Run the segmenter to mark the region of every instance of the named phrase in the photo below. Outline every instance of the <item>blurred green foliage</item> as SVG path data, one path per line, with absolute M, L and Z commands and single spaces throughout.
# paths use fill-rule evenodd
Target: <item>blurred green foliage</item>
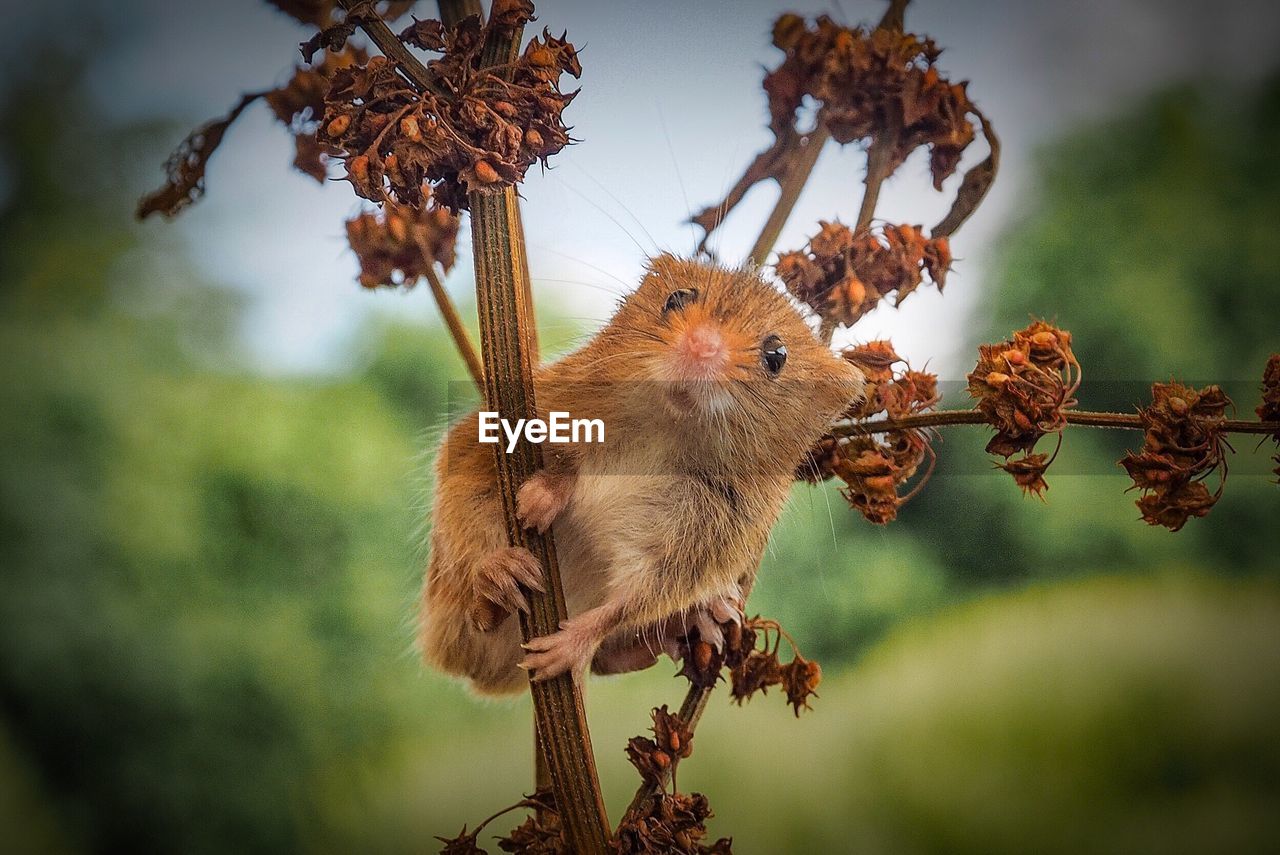
M 514 800 L 530 775 L 528 703 L 483 704 L 419 667 L 410 648 L 420 561 L 414 539 L 424 508 L 425 432 L 448 408 L 447 378 L 464 376 L 439 328 L 370 326 L 363 369 L 338 378 L 265 378 L 236 359 L 239 301 L 195 275 L 163 228 L 130 225 L 129 163 L 153 164 L 154 128 L 111 128 L 87 105 L 16 90 L 0 130 L 11 178 L 0 214 L 0 712 L 0 831 L 16 851 L 415 851 Z M 708 790 L 721 818 L 715 832 L 739 835 L 740 851 L 833 851 L 855 843 L 870 851 L 1134 851 L 1134 841 L 1161 840 L 1188 849 L 1218 827 L 1236 828 L 1244 845 L 1259 825 L 1258 799 L 1275 793 L 1279 765 L 1274 724 L 1259 715 L 1277 699 L 1274 626 L 1280 605 L 1267 582 L 1173 583 L 1184 574 L 1274 575 L 1277 491 L 1252 469 L 1234 476 L 1220 507 L 1176 536 L 1140 525 L 1118 468 L 1116 438 L 1073 431 L 1054 470 L 1049 505 L 1022 499 L 1004 476 L 986 472 L 980 431 L 947 433 L 936 479 L 889 529 L 868 527 L 830 490 L 798 489 L 769 554 L 752 607 L 779 619 L 828 670 L 817 711 L 798 722 L 771 697 L 739 710 L 715 701 L 681 784 Z M 1083 132 L 1044 154 L 1043 184 L 1006 246 L 988 337 L 1002 336 L 1029 313 L 1054 315 L 1074 331 L 1086 370 L 1116 377 L 1254 378 L 1273 339 L 1280 272 L 1264 224 L 1276 222 L 1279 91 L 1275 84 L 1243 104 L 1207 106 L 1192 90 L 1166 94 L 1124 119 Z M 597 749 L 615 816 L 633 784 L 621 744 L 645 727 L 649 705 L 675 701 L 681 687 L 662 665 L 648 673 L 599 683 L 590 697 Z M 1057 582 L 1102 571 L 1159 577 L 1144 584 L 1103 583 L 987 601 L 935 624 L 917 619 L 1008 586 Z M 849 668 L 889 631 L 914 627 Z

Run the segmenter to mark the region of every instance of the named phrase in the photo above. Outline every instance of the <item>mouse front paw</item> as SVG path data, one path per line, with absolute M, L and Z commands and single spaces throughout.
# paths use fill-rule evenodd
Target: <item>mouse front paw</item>
M 528 478 L 520 487 L 517 493 L 517 516 L 521 524 L 526 528 L 534 529 L 540 533 L 545 533 L 568 504 L 572 489 L 572 478 L 562 475 L 554 475 L 541 470 Z
M 505 547 L 490 553 L 477 567 L 475 575 L 475 601 L 470 612 L 471 624 L 480 632 L 491 632 L 514 611 L 529 611 L 528 600 L 521 586 L 540 592 L 545 590 L 540 561 L 524 547 Z
M 536 638 L 522 645 L 527 654 L 517 666 L 532 673 L 532 680 L 536 682 L 548 680 L 568 672 L 579 678 L 591 660 L 599 641 L 592 633 L 586 631 L 572 620 L 562 621 L 560 631 L 550 635 Z

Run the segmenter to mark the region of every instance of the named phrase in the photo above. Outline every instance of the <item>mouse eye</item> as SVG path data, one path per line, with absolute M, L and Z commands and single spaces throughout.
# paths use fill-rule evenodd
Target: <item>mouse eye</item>
M 663 309 L 664 314 L 672 311 L 681 309 L 687 305 L 697 301 L 699 294 L 698 289 L 680 289 L 671 293 L 667 299 Z
M 761 347 L 761 353 L 762 361 L 767 372 L 772 376 L 777 376 L 784 367 L 788 352 L 784 342 L 776 335 L 770 335 L 763 340 Z

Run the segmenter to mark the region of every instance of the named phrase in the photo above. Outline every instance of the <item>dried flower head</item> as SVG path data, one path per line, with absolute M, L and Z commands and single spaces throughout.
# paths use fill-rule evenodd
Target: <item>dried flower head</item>
M 799 15 L 785 14 L 774 25 L 774 45 L 787 54 L 783 62 L 764 79 L 774 129 L 792 127 L 806 95 L 819 102 L 821 119 L 835 140 L 842 143 L 861 141 L 886 133 L 893 140 L 890 169 L 896 168 L 919 145 L 931 148 L 930 165 L 935 188 L 954 172 L 963 152 L 976 135 L 968 116 L 975 110 L 968 97 L 965 83 L 953 84 L 939 74 L 935 64 L 941 52 L 932 39 L 889 28 L 844 27 L 824 14 L 809 25 Z
M 782 681 L 781 666 L 775 653 L 759 650 L 752 650 L 737 667 L 731 668 L 731 698 L 739 704 L 749 699 L 757 693 L 766 694 L 769 687 L 779 685 Z
M 387 201 L 380 211 L 363 212 L 346 223 L 349 244 L 359 259 L 361 270 L 359 280 L 364 288 L 411 286 L 437 263 L 447 272 L 454 264 L 459 216 L 441 207 L 429 204 L 417 209 Z
M 142 197 L 135 213 L 141 220 L 156 212 L 173 218 L 205 193 L 205 175 L 210 159 L 221 143 L 227 131 L 249 106 L 260 99 L 266 102 L 274 114 L 295 136 L 295 167 L 317 180 L 325 180 L 327 160 L 337 152 L 317 135 L 320 118 L 325 108 L 324 97 L 333 76 L 338 70 L 366 61 L 367 55 L 363 51 L 347 48 L 325 55 L 322 61 L 313 65 L 299 66 L 287 84 L 275 89 L 245 95 L 227 115 L 199 126 L 183 141 L 166 162 L 166 183 L 159 189 Z
M 823 130 L 840 144 L 859 143 L 886 153 L 879 167 L 891 173 L 918 147 L 928 147 L 934 187 L 941 189 L 944 180 L 955 172 L 965 148 L 975 139 L 974 119 L 979 122 L 991 151 L 989 157 L 967 173 L 947 217 L 935 228 L 934 237 L 950 234 L 975 210 L 994 178 L 1000 147 L 989 123 L 969 98 L 965 83 L 951 83 L 935 67 L 940 51 L 931 39 L 903 32 L 901 16 L 889 13 L 877 28 L 845 27 L 823 15 L 811 23 L 797 14 L 785 14 L 774 23 L 773 42 L 785 55 L 780 64 L 766 75 L 763 83 L 768 102 L 773 143 L 756 157 L 720 203 L 709 206 L 691 219 L 706 232 L 699 249 L 705 250 L 709 236 L 754 185 L 769 179 L 783 181 L 815 138 L 824 141 Z M 817 105 L 815 126 L 803 131 L 799 126 L 808 101 Z M 856 281 L 849 279 L 839 299 L 855 305 L 859 302 Z M 945 269 L 945 244 L 934 263 Z
M 1048 485 L 1044 478 L 1044 474 L 1056 455 L 1056 450 L 1054 456 L 1044 453 L 1027 453 L 1022 457 L 1008 460 L 996 466 L 1011 475 L 1024 494 L 1043 499 L 1044 492 L 1048 490 Z
M 1173 382 L 1152 384 L 1152 404 L 1140 410 L 1144 431 L 1144 445 L 1139 453 L 1129 452 L 1120 462 L 1134 482 L 1133 486 L 1144 493 L 1137 503 L 1145 522 L 1177 531 L 1191 518 L 1206 516 L 1221 494 L 1226 477 L 1225 439 L 1222 432 L 1226 409 L 1232 403 L 1219 386 L 1213 385 L 1197 390 Z M 1220 472 L 1217 491 L 1211 494 L 1202 481 L 1216 471 Z
M 781 681 L 789 703 L 793 706 L 795 714 L 798 718 L 802 709 L 811 709 L 808 703 L 808 697 L 817 697 L 816 689 L 821 680 L 821 668 L 817 662 L 806 660 L 797 653 L 794 659 L 781 669 Z
M 564 834 L 562 821 L 552 791 L 545 789 L 540 789 L 490 816 L 478 824 L 473 831 L 468 832 L 465 825 L 458 836 L 451 838 L 435 837 L 444 844 L 440 855 L 484 855 L 485 850 L 479 847 L 477 839 L 481 831 L 503 815 L 522 808 L 535 811 L 506 836 L 498 838 L 498 847 L 504 851 L 524 855 L 567 855 L 569 848 Z
M 570 140 L 561 113 L 576 93 L 561 93 L 558 82 L 564 72 L 576 77 L 582 72 L 574 45 L 545 31 L 531 40 L 515 63 L 490 70 L 481 67 L 481 51 L 488 33 L 495 28 L 515 28 L 531 18 L 532 4 L 511 1 L 499 7 L 485 26 L 474 15 L 449 28 L 436 21 L 416 21 L 399 36 L 403 42 L 441 55 L 425 65 L 433 83 L 429 92 L 412 87 L 385 58 L 376 57 L 338 73 L 327 93 L 323 127 L 326 142 L 343 152 L 348 178 L 358 195 L 379 202 L 389 198 L 414 206 L 422 205 L 424 185 L 433 186 L 437 201 L 455 211 L 466 208 L 468 192 L 496 192 L 521 180 L 530 166 L 559 152 Z
M 1280 354 L 1272 354 L 1269 359 L 1264 370 L 1262 385 L 1263 401 L 1256 409 L 1257 416 L 1263 421 L 1280 422 Z M 1280 450 L 1273 458 L 1277 465 L 1275 473 L 1280 479 Z M 1275 442 L 1280 446 L 1280 431 L 1271 436 Z
M 435 838 L 444 844 L 440 851 L 441 855 L 485 855 L 485 850 L 478 846 L 477 837 L 483 826 L 478 827 L 469 833 L 464 825 L 460 833 L 452 839 L 438 836 Z
M 570 850 L 564 834 L 562 821 L 551 792 L 545 790 L 539 790 L 524 800 L 519 806 L 535 809 L 519 826 L 498 840 L 498 846 L 502 851 L 522 855 L 568 855 Z
M 789 291 L 823 318 L 837 324 L 851 325 L 891 294 L 895 294 L 894 305 L 898 305 L 923 282 L 926 275 L 941 291 L 952 261 L 946 237 L 927 239 L 918 225 L 886 225 L 878 230 L 855 234 L 850 228 L 838 222 L 821 222 L 819 232 L 811 238 L 805 250 L 781 253 L 775 269 Z
M 1047 485 L 1042 476 L 1054 457 L 1031 453 L 1041 437 L 1049 433 L 1059 433 L 1066 425 L 1066 409 L 1076 404 L 1074 397 L 1082 378 L 1081 368 L 1072 350 L 1070 333 L 1038 319 L 1004 343 L 980 345 L 977 366 L 968 376 L 968 392 L 996 432 L 987 445 L 987 452 L 1006 458 L 998 467 L 1011 474 L 1026 494 L 1042 497 Z M 1006 460 L 1019 452 L 1024 456 L 1012 461 Z
M 1255 409 L 1259 418 L 1264 421 L 1280 421 L 1280 354 L 1272 354 L 1269 359 L 1264 369 L 1262 384 L 1262 403 Z
M 627 757 L 645 781 L 655 786 L 662 787 L 681 759 L 688 757 L 692 751 L 692 731 L 679 717 L 669 712 L 667 705 L 652 709 L 651 715 L 653 720 L 652 731 L 654 735 L 652 739 L 638 736 L 630 739 L 626 747 Z
M 708 836 L 705 824 L 712 814 L 707 798 L 701 794 L 663 793 L 645 801 L 639 808 L 628 812 L 619 827 L 614 843 L 614 851 L 623 855 L 636 855 L 640 853 L 688 855 L 730 855 L 732 842 L 730 838 L 722 838 L 709 845 L 701 843 Z
M 911 369 L 888 341 L 878 340 L 845 349 L 842 356 L 862 369 L 867 379 L 864 397 L 846 411 L 845 418 L 868 429 L 868 433 L 842 438 L 829 435 L 822 437 L 798 470 L 798 476 L 815 483 L 832 476 L 840 477 L 846 484 L 843 494 L 852 507 L 873 523 L 885 524 L 896 518 L 898 510 L 927 480 L 929 470 L 909 492 L 901 493 L 903 486 L 919 472 L 922 464 L 929 459 L 931 470 L 935 457 L 927 434 L 917 429 L 870 432 L 878 416 L 899 419 L 932 409 L 940 400 L 936 375 Z

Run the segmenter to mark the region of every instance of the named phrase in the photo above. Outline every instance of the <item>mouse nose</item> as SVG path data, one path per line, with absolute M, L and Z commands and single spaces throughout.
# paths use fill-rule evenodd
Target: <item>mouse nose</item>
M 682 335 L 677 345 L 678 366 L 682 374 L 691 379 L 711 379 L 717 375 L 727 362 L 727 351 L 722 335 L 717 327 L 708 323 L 699 323 L 689 327 Z

